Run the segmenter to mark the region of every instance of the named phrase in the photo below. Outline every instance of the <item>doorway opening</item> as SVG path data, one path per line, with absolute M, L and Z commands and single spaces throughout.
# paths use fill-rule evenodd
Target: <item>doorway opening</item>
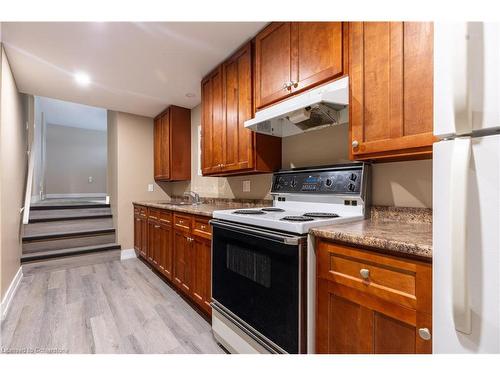
M 32 205 L 94 204 L 107 202 L 107 110 L 100 108 L 44 97 L 35 97 L 34 102 L 35 121 L 34 148 L 35 156 L 34 177 L 32 195 Z

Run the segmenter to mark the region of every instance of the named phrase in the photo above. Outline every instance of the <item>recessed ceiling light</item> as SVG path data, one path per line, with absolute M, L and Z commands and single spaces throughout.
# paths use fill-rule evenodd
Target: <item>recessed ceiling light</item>
M 186 93 L 185 96 L 189 98 L 194 98 L 196 95 L 193 93 Z
M 89 75 L 83 72 L 77 72 L 79 73 L 75 73 L 74 78 L 76 82 L 80 85 L 85 86 L 89 85 L 91 81 Z

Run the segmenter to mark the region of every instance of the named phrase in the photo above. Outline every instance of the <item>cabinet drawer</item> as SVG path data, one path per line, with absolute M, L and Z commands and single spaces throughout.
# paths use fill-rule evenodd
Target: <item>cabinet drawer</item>
M 186 215 L 174 214 L 174 222 L 175 228 L 181 230 L 189 232 L 191 230 L 192 224 L 192 219 L 191 217 Z
M 148 216 L 149 220 L 155 221 L 159 220 L 161 214 L 161 210 L 159 209 L 149 208 Z
M 161 209 L 158 219 L 160 223 L 165 224 L 171 224 L 172 222 L 172 214 L 170 211 L 162 210 Z
M 319 240 L 317 244 L 318 264 L 318 277 L 352 288 L 399 305 L 415 309 L 417 300 L 416 285 L 416 274 L 417 268 L 414 263 L 393 257 L 376 254 L 372 252 L 355 249 Z
M 211 239 L 211 228 L 209 223 L 209 219 L 204 217 L 194 217 L 193 222 L 193 234 L 202 237 L 209 239 Z

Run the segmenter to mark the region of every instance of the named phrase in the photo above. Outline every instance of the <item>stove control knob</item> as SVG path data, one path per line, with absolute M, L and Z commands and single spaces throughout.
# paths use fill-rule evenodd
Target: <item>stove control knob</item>
M 290 184 L 292 188 L 293 188 L 297 186 L 297 182 L 295 178 L 295 177 L 291 180 Z
M 358 176 L 354 173 L 351 173 L 350 176 L 350 180 L 352 181 L 356 181 L 357 177 Z
M 333 181 L 329 178 L 327 178 L 325 183 L 327 187 L 331 187 L 333 183 Z
M 350 192 L 354 192 L 356 186 L 354 184 L 350 183 L 347 187 Z

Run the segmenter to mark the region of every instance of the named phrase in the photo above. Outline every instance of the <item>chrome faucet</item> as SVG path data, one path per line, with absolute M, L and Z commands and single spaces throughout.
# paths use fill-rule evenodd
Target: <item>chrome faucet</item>
M 184 197 L 189 197 L 193 205 L 200 204 L 200 198 L 198 193 L 192 191 L 188 191 L 183 194 Z

